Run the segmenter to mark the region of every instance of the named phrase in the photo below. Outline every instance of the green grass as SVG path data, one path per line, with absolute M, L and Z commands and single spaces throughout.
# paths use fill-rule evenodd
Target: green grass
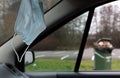
M 38 70 L 42 71 L 42 70 L 46 71 L 51 70 L 49 71 L 55 70 L 53 71 L 57 70 L 56 71 L 66 70 L 64 71 L 69 70 L 73 70 L 74 68 L 75 61 L 73 60 L 66 60 L 52 59 L 36 59 L 35 63 L 31 65 L 26 67 L 26 70 L 32 70 L 30 71 Z M 36 65 L 36 66 L 33 65 L 37 64 Z
M 93 70 L 94 68 L 94 62 L 90 60 L 82 60 L 80 68 L 80 70 Z
M 26 67 L 26 70 L 29 71 L 73 71 L 74 70 L 75 60 L 66 60 L 52 59 L 36 59 L 35 63 Z M 90 60 L 83 60 L 80 67 L 80 70 L 94 70 L 94 62 Z M 112 70 L 120 70 L 120 60 L 112 60 Z
M 112 60 L 112 70 L 119 70 L 120 72 L 120 60 Z

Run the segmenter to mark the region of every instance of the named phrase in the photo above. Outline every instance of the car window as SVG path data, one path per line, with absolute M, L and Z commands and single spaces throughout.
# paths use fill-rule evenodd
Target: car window
M 18 11 L 20 6 L 21 0 L 0 0 L 0 46 L 13 36 L 14 32 L 14 25 L 16 20 L 17 14 L 18 16 Z M 46 12 L 58 3 L 59 3 L 60 0 L 43 0 L 43 6 L 44 12 Z
M 109 3 L 96 8 L 94 14 L 92 22 L 90 27 L 89 34 L 88 38 L 87 39 L 86 46 L 85 47 L 83 56 L 80 68 L 80 70 L 120 70 L 120 59 L 119 61 L 120 57 L 120 33 L 119 35 L 120 31 L 120 1 L 116 1 Z
M 78 53 L 81 41 L 84 31 L 84 29 L 86 24 L 88 13 L 88 12 L 85 13 L 77 17 L 66 24 L 61 28 L 49 36 L 32 48 L 32 49 L 35 53 L 35 60 L 34 64 L 27 66 L 26 67 L 26 71 L 69 71 L 67 70 L 72 71 L 74 70 L 74 65 L 75 67 L 76 60 Z
M 17 15 L 19 4 L 20 6 L 20 1 L 18 0 L 0 0 L 0 45 L 1 45 L 12 36 L 14 32 L 13 32 L 15 20 Z

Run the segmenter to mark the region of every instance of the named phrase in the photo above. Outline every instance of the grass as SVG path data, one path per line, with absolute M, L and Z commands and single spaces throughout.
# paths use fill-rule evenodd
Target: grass
M 94 68 L 94 62 L 90 60 L 82 60 L 80 67 L 80 70 L 93 70 Z
M 112 63 L 112 70 L 119 70 L 120 72 L 120 60 L 113 60 Z
M 66 60 L 52 59 L 36 59 L 35 63 L 26 67 L 26 70 L 29 71 L 73 71 L 74 70 L 75 60 Z M 80 70 L 93 70 L 94 68 L 94 62 L 90 60 L 83 60 L 80 67 Z M 120 70 L 120 60 L 112 60 L 112 70 Z
M 42 71 L 42 70 L 46 71 L 51 70 L 49 71 L 55 70 L 53 71 L 57 70 L 55 71 L 69 70 L 73 70 L 74 68 L 75 61 L 73 60 L 66 60 L 52 59 L 36 59 L 35 63 L 31 65 L 26 67 L 26 70 L 32 70 L 30 71 L 38 70 Z

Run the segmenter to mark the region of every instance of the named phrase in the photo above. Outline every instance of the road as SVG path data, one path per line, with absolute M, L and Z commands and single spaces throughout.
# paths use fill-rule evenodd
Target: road
M 78 55 L 78 51 L 41 51 L 39 52 L 35 52 L 35 57 L 38 58 L 57 58 L 62 60 L 67 59 L 76 59 L 77 55 Z
M 35 58 L 57 58 L 61 60 L 68 59 L 76 59 L 78 54 L 78 50 L 75 50 L 71 51 L 36 51 L 35 54 Z M 94 57 L 94 49 L 90 48 L 84 50 L 83 59 L 91 59 L 92 60 L 93 55 Z M 114 49 L 112 52 L 112 59 L 120 59 L 120 49 Z

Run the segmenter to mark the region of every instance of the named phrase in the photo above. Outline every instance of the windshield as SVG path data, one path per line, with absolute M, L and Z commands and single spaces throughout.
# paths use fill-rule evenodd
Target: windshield
M 14 26 L 18 12 L 21 1 L 22 0 L 0 0 L 0 46 L 12 37 L 14 33 Z M 43 0 L 43 6 L 44 12 L 46 12 L 57 4 L 60 0 Z

